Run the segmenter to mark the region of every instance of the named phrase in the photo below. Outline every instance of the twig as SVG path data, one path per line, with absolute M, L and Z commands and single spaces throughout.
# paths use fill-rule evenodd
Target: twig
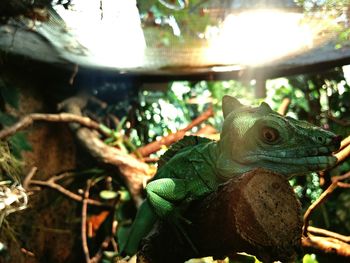
M 91 263 L 89 250 L 87 242 L 87 233 L 86 229 L 87 221 L 87 208 L 89 196 L 89 193 L 91 185 L 91 179 L 87 180 L 87 185 L 83 195 L 83 199 L 81 216 L 82 220 L 81 221 L 81 234 L 83 251 L 85 256 L 86 263 Z
M 337 165 L 344 161 L 346 159 L 350 156 L 350 144 L 348 145 L 335 154 L 333 155 L 338 158 L 337 162 Z
M 118 247 L 114 238 L 116 235 L 116 234 L 118 223 L 116 220 L 113 220 L 111 224 L 111 231 L 110 233 L 104 240 L 101 244 L 99 249 L 96 253 L 91 259 L 91 263 L 95 263 L 100 262 L 101 259 L 103 254 L 103 251 L 107 249 L 110 244 L 113 246 L 115 252 L 118 252 Z M 117 202 L 119 201 L 116 199 L 112 207 L 111 215 L 115 215 L 116 203 Z
M 50 178 L 46 181 L 36 180 L 30 180 L 27 184 L 27 188 L 31 185 L 43 186 L 48 187 L 52 189 L 54 189 L 66 196 L 76 201 L 81 202 L 83 201 L 83 198 L 79 195 L 72 192 L 60 185 L 56 183 L 57 181 L 62 179 L 68 176 L 71 176 L 71 174 L 64 173 L 64 174 L 56 176 L 54 176 Z M 91 199 L 87 199 L 89 200 L 86 200 L 89 205 L 102 206 L 106 207 L 108 205 L 96 200 Z
M 24 189 L 26 190 L 30 190 L 29 189 L 30 182 L 33 177 L 36 173 L 38 169 L 37 167 L 32 167 L 28 174 L 27 175 L 24 179 L 22 184 Z
M 27 256 L 34 257 L 35 257 L 35 254 L 32 252 L 24 248 L 21 248 L 20 251 Z
M 91 263 L 95 263 L 100 262 L 101 259 L 103 254 L 103 251 L 108 248 L 108 247 L 110 243 L 113 238 L 112 236 L 107 236 L 101 244 L 101 245 L 99 249 L 96 253 L 91 259 L 90 261 Z
M 277 111 L 279 114 L 284 115 L 287 113 L 289 106 L 291 102 L 291 99 L 286 97 L 286 98 L 283 99 L 282 102 Z
M 309 232 L 314 234 L 323 235 L 321 236 L 331 237 L 347 243 L 350 243 L 350 236 L 341 235 L 341 234 L 333 232 L 328 230 L 315 227 L 311 226 L 309 226 L 308 229 Z
M 163 145 L 168 146 L 181 139 L 185 136 L 186 132 L 190 131 L 193 127 L 197 126 L 206 120 L 210 117 L 213 116 L 213 110 L 211 106 L 210 108 L 203 113 L 191 122 L 189 125 L 175 133 L 169 135 L 162 138 L 161 140 L 150 143 L 144 146 L 139 148 L 136 150 L 138 154 L 144 157 L 146 157 L 153 153 L 158 151 Z
M 350 136 L 347 137 L 341 141 L 341 144 L 339 150 L 334 155 L 337 159 L 337 161 L 334 167 L 339 165 L 340 164 L 346 159 L 350 156 Z M 325 180 L 324 176 L 325 176 L 326 171 L 319 171 L 318 174 L 320 178 L 320 184 L 323 185 Z
M 159 157 L 144 157 L 143 160 L 145 163 L 155 163 L 159 161 Z
M 17 132 L 26 128 L 33 124 L 36 121 L 59 122 L 64 122 L 69 123 L 74 122 L 89 128 L 97 130 L 102 134 L 106 136 L 110 135 L 100 128 L 100 124 L 87 117 L 80 116 L 73 114 L 68 113 L 50 114 L 34 113 L 25 116 L 16 123 L 15 124 L 0 131 L 0 139 L 4 139 L 16 133 Z
M 75 77 L 77 76 L 79 69 L 79 68 L 78 64 L 75 64 L 73 68 L 73 71 L 71 75 L 68 83 L 71 85 L 75 84 L 74 83 Z
M 309 225 L 309 221 L 311 214 L 316 208 L 320 206 L 320 204 L 324 202 L 331 194 L 335 189 L 339 187 L 343 187 L 343 185 L 341 181 L 350 178 L 350 172 L 346 173 L 346 174 L 332 178 L 332 183 L 321 195 L 315 202 L 311 204 L 307 210 L 304 215 L 304 219 L 303 234 L 305 236 L 307 236 L 308 227 Z
M 327 118 L 332 121 L 341 126 L 346 127 L 350 126 L 350 121 L 348 120 L 336 119 L 338 118 L 334 117 L 328 110 L 327 114 Z
M 347 137 L 341 141 L 341 144 L 340 149 L 342 149 L 350 144 L 350 136 Z

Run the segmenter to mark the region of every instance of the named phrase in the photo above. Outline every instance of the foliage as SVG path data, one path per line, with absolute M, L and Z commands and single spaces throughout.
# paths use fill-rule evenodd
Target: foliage
M 318 260 L 317 262 L 315 254 L 307 254 L 303 257 L 302 262 L 303 263 L 318 263 Z
M 171 4 L 171 1 L 161 0 L 154 0 L 152 1 L 138 1 L 138 6 L 141 18 L 144 25 L 144 32 L 148 46 L 151 47 L 172 46 L 180 46 L 185 43 L 191 45 L 199 45 L 203 44 L 203 35 L 207 26 L 217 23 L 206 14 L 202 12 L 202 8 L 200 8 L 203 3 L 201 0 L 190 1 L 190 2 L 178 0 L 179 5 Z
M 310 0 L 296 0 L 295 2 L 300 6 L 301 6 L 306 10 L 324 9 L 329 10 L 334 10 L 334 8 L 342 9 L 348 5 L 349 4 L 349 0 L 324 0 L 320 1 Z
M 136 113 L 136 118 L 137 122 L 134 124 L 133 141 L 135 145 L 139 145 L 153 141 L 161 137 L 173 133 L 189 124 L 191 120 L 197 117 L 212 104 L 216 113 L 215 118 L 211 118 L 208 122 L 220 130 L 222 121 L 221 104 L 221 99 L 225 94 L 229 94 L 238 98 L 245 102 L 253 100 L 253 85 L 244 86 L 242 83 L 232 80 L 231 81 L 213 82 L 199 81 L 201 82 L 173 82 L 166 91 L 142 91 L 139 95 L 139 104 Z
M 19 177 L 21 170 L 22 163 L 15 157 L 11 154 L 9 147 L 7 142 L 0 142 L 0 173 L 1 171 L 0 177 L 0 181 L 4 181 L 9 180 L 12 182 L 20 182 Z
M 19 104 L 19 90 L 8 83 L 4 77 L 0 76 L 0 126 L 4 127 L 12 125 L 17 122 L 17 118 L 12 113 L 18 110 Z M 24 132 L 18 132 L 9 138 L 9 144 L 12 154 L 17 158 L 21 158 L 21 151 L 28 151 L 32 150 L 31 146 L 28 141 Z

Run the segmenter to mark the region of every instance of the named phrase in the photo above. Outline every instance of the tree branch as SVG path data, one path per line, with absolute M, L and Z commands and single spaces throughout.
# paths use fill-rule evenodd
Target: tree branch
M 129 190 L 131 195 L 137 206 L 141 204 L 143 200 L 142 195 L 143 185 L 145 181 L 151 177 L 154 174 L 147 164 L 124 152 L 116 148 L 106 145 L 94 132 L 89 129 L 71 122 L 70 127 L 75 133 L 77 139 L 84 148 L 99 162 L 117 167 Z M 89 99 L 90 98 L 84 95 L 79 95 L 81 96 L 72 97 L 64 101 L 59 105 L 59 109 L 78 116 L 82 116 L 82 110 L 86 105 Z
M 74 122 L 86 127 L 97 130 L 102 134 L 106 136 L 110 136 L 102 128 L 101 130 L 100 124 L 94 121 L 87 117 L 78 116 L 74 114 L 65 113 L 53 114 L 31 113 L 21 118 L 18 122 L 13 125 L 3 129 L 0 132 L 0 139 L 4 139 L 14 134 L 19 131 L 27 128 L 37 121 L 56 122 L 62 122 L 69 123 Z
M 332 193 L 336 188 L 340 187 L 344 187 L 341 181 L 345 180 L 349 178 L 350 178 L 350 172 L 347 173 L 341 176 L 333 177 L 332 179 L 332 183 L 321 195 L 315 202 L 310 205 L 304 215 L 304 219 L 303 234 L 306 238 L 308 232 L 309 220 L 311 215 L 313 211 L 323 203 Z
M 86 263 L 91 263 L 90 256 L 87 240 L 87 233 L 86 229 L 87 221 L 86 222 L 87 216 L 87 209 L 89 194 L 91 185 L 91 181 L 89 178 L 87 181 L 87 185 L 82 198 L 83 200 L 81 216 L 81 234 L 83 251 L 85 256 Z
M 337 239 L 329 237 L 322 237 L 310 235 L 307 237 L 303 237 L 302 240 L 302 246 L 313 251 L 321 252 L 327 254 L 331 254 L 340 256 L 346 258 L 350 258 L 350 245 Z
M 327 118 L 332 121 L 341 126 L 346 127 L 350 126 L 350 122 L 349 120 L 345 120 L 339 119 L 333 116 L 331 112 L 329 110 L 327 113 Z
M 65 178 L 66 177 L 71 176 L 73 175 L 69 174 L 66 173 L 58 176 L 53 176 L 49 178 L 49 179 L 45 181 L 37 180 L 33 180 L 27 176 L 25 180 L 27 188 L 24 189 L 30 189 L 28 188 L 32 185 L 42 186 L 57 190 L 59 192 L 69 198 L 78 202 L 82 202 L 83 201 L 83 197 L 82 196 L 72 192 L 62 186 L 58 184 L 57 185 L 57 181 Z M 96 200 L 91 199 L 87 199 L 86 202 L 91 205 L 107 207 L 109 207 L 108 205 Z
M 341 141 L 341 144 L 340 149 L 342 149 L 347 146 L 350 145 L 350 136 L 347 137 Z
M 308 229 L 309 232 L 313 234 L 321 235 L 322 236 L 329 237 L 340 240 L 341 241 L 346 243 L 350 243 L 350 236 L 345 236 L 338 233 L 334 232 L 328 230 L 315 227 L 311 226 L 309 226 Z
M 177 132 L 164 137 L 158 141 L 155 141 L 148 144 L 137 149 L 136 152 L 143 157 L 147 157 L 148 156 L 152 153 L 156 152 L 162 148 L 162 146 L 168 146 L 176 142 L 184 137 L 186 133 L 206 120 L 210 117 L 213 116 L 213 110 L 211 106 L 209 109 L 204 112 L 190 123 L 189 125 L 182 129 L 178 131 Z
M 349 145 L 343 147 L 340 151 L 334 154 L 335 158 L 336 156 L 338 160 L 337 161 L 337 165 L 344 161 L 346 159 L 350 156 L 350 144 L 347 144 Z
M 291 99 L 286 97 L 287 98 L 284 98 L 277 111 L 279 114 L 284 115 L 287 113 L 289 106 L 291 102 Z
M 30 181 L 31 181 L 33 177 L 36 173 L 38 169 L 37 167 L 32 167 L 28 174 L 25 177 L 22 184 L 24 189 L 27 190 L 29 190 Z

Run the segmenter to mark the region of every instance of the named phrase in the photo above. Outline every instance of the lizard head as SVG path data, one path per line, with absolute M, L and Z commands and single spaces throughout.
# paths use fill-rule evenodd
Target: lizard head
M 341 137 L 329 131 L 325 130 L 307 122 L 294 119 L 290 117 L 285 117 L 272 110 L 266 103 L 262 103 L 259 107 L 253 108 L 242 105 L 237 99 L 226 95 L 223 99 L 223 107 L 224 121 L 220 140 L 218 144 L 218 153 L 217 167 L 223 177 L 232 177 L 232 174 L 242 173 L 258 167 L 266 168 L 285 175 L 288 177 L 309 172 L 324 170 L 334 165 L 337 161 L 336 157 L 332 156 L 332 152 L 336 151 L 340 146 Z

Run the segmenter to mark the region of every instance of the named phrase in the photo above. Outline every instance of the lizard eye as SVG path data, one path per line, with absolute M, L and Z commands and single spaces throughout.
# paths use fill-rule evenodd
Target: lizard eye
M 276 142 L 279 138 L 279 133 L 276 129 L 269 127 L 265 127 L 267 126 L 263 127 L 262 126 L 261 134 L 263 141 L 267 143 L 272 143 Z

